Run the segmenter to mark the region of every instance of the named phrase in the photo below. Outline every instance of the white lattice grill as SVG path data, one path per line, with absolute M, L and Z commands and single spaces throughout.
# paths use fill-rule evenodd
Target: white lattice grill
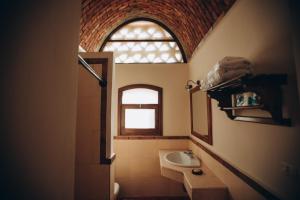
M 103 51 L 113 51 L 115 54 L 115 62 L 118 63 L 182 63 L 183 61 L 182 55 L 180 49 L 178 45 L 172 36 L 164 29 L 160 26 L 155 23 L 146 21 L 136 21 L 138 22 L 133 22 L 126 25 L 114 33 L 105 45 Z

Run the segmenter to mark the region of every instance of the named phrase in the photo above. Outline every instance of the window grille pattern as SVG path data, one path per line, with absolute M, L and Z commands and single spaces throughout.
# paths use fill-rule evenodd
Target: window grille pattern
M 107 42 L 104 45 L 103 51 L 113 51 L 115 54 L 115 62 L 118 63 L 183 63 L 183 57 L 180 49 L 177 43 L 173 37 L 163 28 L 159 25 L 153 22 L 147 21 L 136 21 L 125 25 L 111 35 Z

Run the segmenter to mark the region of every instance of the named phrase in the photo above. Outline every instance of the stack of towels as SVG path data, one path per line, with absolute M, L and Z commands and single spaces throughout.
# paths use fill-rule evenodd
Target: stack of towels
M 253 69 L 252 66 L 251 62 L 244 58 L 240 57 L 224 57 L 224 58 L 215 64 L 212 69 L 208 72 L 207 77 L 203 80 L 201 80 L 201 88 L 202 90 L 206 90 L 216 85 L 228 80 L 232 79 L 236 77 L 241 76 L 248 74 L 252 74 Z

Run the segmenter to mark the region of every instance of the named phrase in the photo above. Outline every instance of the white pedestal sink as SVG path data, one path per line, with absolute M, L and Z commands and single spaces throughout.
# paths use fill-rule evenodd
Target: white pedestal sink
M 183 167 L 200 167 L 200 161 L 192 152 L 188 151 L 176 151 L 168 153 L 163 158 L 170 164 Z

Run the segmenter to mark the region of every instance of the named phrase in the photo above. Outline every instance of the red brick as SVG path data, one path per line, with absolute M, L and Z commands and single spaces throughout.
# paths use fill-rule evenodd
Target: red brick
M 123 22 L 134 17 L 148 17 L 156 19 L 169 27 L 178 38 L 184 49 L 186 55 L 189 60 L 193 52 L 207 32 L 212 27 L 219 17 L 226 13 L 235 1 L 236 0 L 82 0 L 82 9 L 80 39 L 80 45 L 88 51 L 97 51 L 100 49 L 95 49 L 100 46 L 111 31 Z

